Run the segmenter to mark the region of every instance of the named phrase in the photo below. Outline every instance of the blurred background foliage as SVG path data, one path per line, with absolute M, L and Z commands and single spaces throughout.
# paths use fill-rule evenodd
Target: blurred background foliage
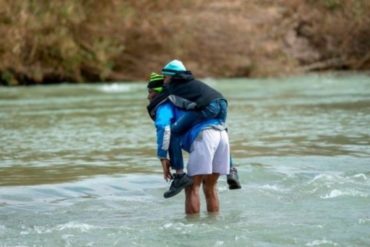
M 244 77 L 277 76 L 319 70 L 369 70 L 370 64 L 370 0 L 243 0 L 188 0 L 180 1 L 156 0 L 0 0 L 0 83 L 4 85 L 27 85 L 66 82 L 86 82 L 144 80 L 151 71 L 159 71 L 164 64 L 174 58 L 182 59 L 186 66 L 198 76 L 231 77 Z

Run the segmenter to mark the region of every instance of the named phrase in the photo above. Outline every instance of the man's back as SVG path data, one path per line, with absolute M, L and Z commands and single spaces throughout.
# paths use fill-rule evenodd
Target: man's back
M 156 115 L 155 124 L 157 131 L 158 156 L 163 157 L 167 152 L 169 144 L 169 138 L 171 125 L 179 118 L 185 113 L 185 111 L 175 106 L 169 101 L 167 101 L 159 106 L 156 111 Z M 224 125 L 220 121 L 219 119 L 209 119 L 200 122 L 189 129 L 182 137 L 182 147 L 185 151 L 190 152 L 191 145 L 197 137 L 202 130 L 212 128 L 220 129 L 220 130 L 224 129 Z

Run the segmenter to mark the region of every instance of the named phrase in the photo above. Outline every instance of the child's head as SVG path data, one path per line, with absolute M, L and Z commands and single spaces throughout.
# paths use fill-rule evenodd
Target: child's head
M 165 76 L 164 81 L 164 83 L 168 83 L 169 81 L 168 77 L 169 78 L 177 74 L 177 73 L 186 72 L 187 70 L 183 63 L 179 60 L 175 60 L 177 59 L 173 60 L 164 66 L 162 70 L 162 74 Z

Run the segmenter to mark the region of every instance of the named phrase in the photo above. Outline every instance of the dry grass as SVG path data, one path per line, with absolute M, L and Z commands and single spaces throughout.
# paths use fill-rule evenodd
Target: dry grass
M 301 24 L 297 31 L 300 35 L 305 36 L 320 54 L 320 60 L 324 61 L 332 59 L 337 59 L 343 62 L 338 64 L 343 68 L 357 70 L 366 69 L 370 69 L 370 15 L 368 14 L 370 10 L 370 2 L 366 0 L 306 0 L 306 4 L 298 4 L 302 1 L 288 0 L 288 6 L 300 16 L 299 21 Z
M 104 80 L 110 74 L 113 59 L 122 53 L 122 42 L 119 37 L 111 35 L 117 27 L 106 21 L 116 18 L 122 20 L 114 15 L 115 3 L 111 1 L 104 1 L 111 4 L 104 4 L 99 1 L 83 1 L 79 3 L 73 0 L 55 1 L 4 1 L 0 1 L 1 17 L 0 34 L 3 38 L 0 50 L 0 68 L 3 80 L 11 84 L 22 83 L 45 83 L 59 81 L 69 81 Z M 94 15 L 99 9 L 99 15 Z
M 268 76 L 294 73 L 298 67 L 335 58 L 343 60 L 342 67 L 350 69 L 370 69 L 370 22 L 369 18 L 370 2 L 366 0 L 248 0 L 220 0 L 216 1 L 204 0 L 171 1 L 167 0 L 103 0 L 99 1 L 87 0 L 76 1 L 72 0 L 39 1 L 25 0 L 0 0 L 0 34 L 2 38 L 0 45 L 0 83 L 10 85 L 43 83 L 124 80 L 144 79 L 152 71 L 159 71 L 162 65 L 173 58 L 182 59 L 188 67 L 198 76 L 234 77 L 247 76 Z

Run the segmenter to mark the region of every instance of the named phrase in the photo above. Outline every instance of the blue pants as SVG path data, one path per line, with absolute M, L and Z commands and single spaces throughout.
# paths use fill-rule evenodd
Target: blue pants
M 184 168 L 182 152 L 181 145 L 181 136 L 193 126 L 198 123 L 204 120 L 215 118 L 220 119 L 223 124 L 225 124 L 227 115 L 227 102 L 222 99 L 213 100 L 212 102 L 201 111 L 188 111 L 171 126 L 171 134 L 169 150 L 169 154 L 171 163 L 171 167 L 176 170 Z M 230 166 L 232 166 L 232 161 L 230 155 Z

